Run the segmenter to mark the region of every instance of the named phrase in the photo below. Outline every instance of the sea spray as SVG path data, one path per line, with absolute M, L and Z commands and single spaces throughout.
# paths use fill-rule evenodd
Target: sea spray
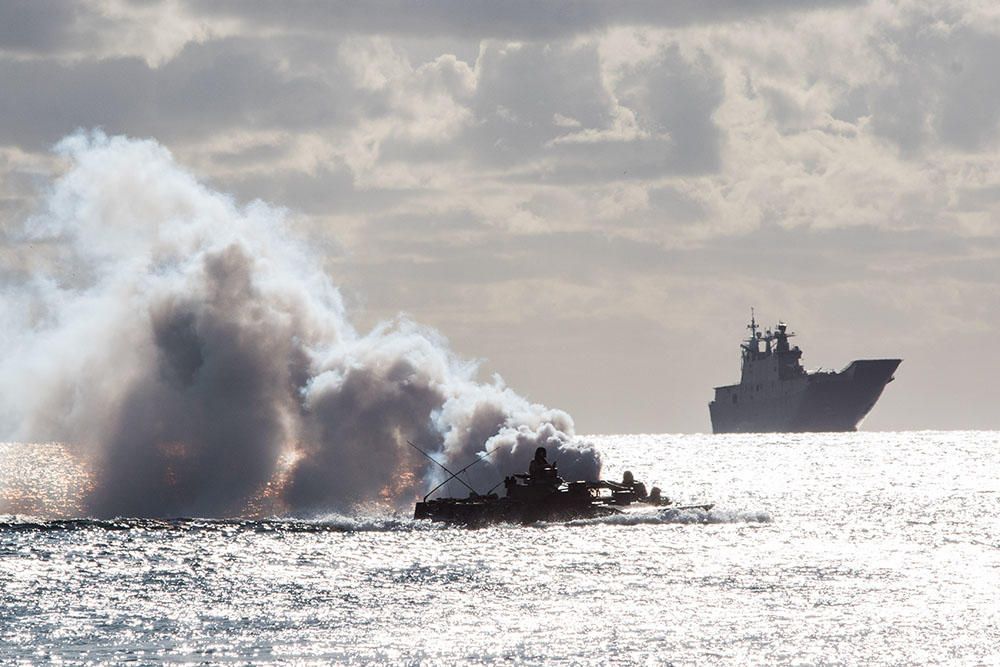
M 598 452 L 573 441 L 573 421 L 567 413 L 531 403 L 505 386 L 499 377 L 479 382 L 476 364 L 457 358 L 441 335 L 402 316 L 362 333 L 353 328 L 339 293 L 322 267 L 322 257 L 291 234 L 282 210 L 259 201 L 243 206 L 199 183 L 158 142 L 92 133 L 75 133 L 55 149 L 68 163 L 67 172 L 50 185 L 42 209 L 10 233 L 28 255 L 30 270 L 3 276 L 4 357 L 0 362 L 0 438 L 22 441 L 57 440 L 81 445 L 95 473 L 85 497 L 86 513 L 96 516 L 238 516 L 270 506 L 287 513 L 341 510 L 374 501 L 404 506 L 440 474 L 404 443 L 407 438 L 422 443 L 447 464 L 457 465 L 487 451 L 493 454 L 472 472 L 482 484 L 522 468 L 536 446 L 547 446 L 567 477 L 596 477 L 601 469 Z
M 695 524 L 772 523 L 772 516 L 766 511 L 742 511 L 694 508 L 666 508 L 657 511 L 627 512 L 601 517 L 568 521 L 563 525 L 578 526 L 608 525 L 621 526 L 676 524 Z

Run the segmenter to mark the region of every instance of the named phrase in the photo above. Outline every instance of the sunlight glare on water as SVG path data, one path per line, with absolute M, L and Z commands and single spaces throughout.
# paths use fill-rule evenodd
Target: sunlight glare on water
M 0 662 L 181 662 L 448 663 L 645 664 L 1000 663 L 1000 434 L 994 432 L 799 434 L 589 436 L 605 456 L 605 477 L 615 480 L 625 469 L 681 501 L 712 501 L 714 510 L 621 516 L 562 525 L 450 529 L 400 516 L 327 516 L 309 520 L 68 520 L 74 506 L 56 469 L 62 466 L 86 484 L 86 476 L 52 446 L 0 444 L 0 498 L 8 503 L 46 484 L 67 513 L 57 520 L 10 515 L 0 518 Z

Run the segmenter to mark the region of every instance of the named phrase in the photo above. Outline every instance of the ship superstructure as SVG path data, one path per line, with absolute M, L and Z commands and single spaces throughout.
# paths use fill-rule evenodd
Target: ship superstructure
M 897 359 L 856 360 L 840 371 L 806 371 L 801 364 L 801 349 L 789 346 L 789 338 L 795 336 L 782 321 L 773 329 L 762 330 L 752 315 L 748 329 L 751 335 L 741 343 L 741 378 L 738 384 L 716 387 L 714 400 L 709 404 L 712 426 L 715 433 L 758 432 L 853 431 L 874 406 L 901 361 Z

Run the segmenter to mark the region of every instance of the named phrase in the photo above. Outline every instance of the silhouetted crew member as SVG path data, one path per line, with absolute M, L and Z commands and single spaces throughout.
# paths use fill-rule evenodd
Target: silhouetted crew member
M 547 451 L 543 446 L 536 449 L 535 455 L 529 466 L 529 474 L 532 480 L 544 480 L 552 478 L 555 474 L 554 467 L 550 465 L 547 459 Z
M 647 493 L 645 485 L 641 482 L 636 482 L 631 471 L 625 471 L 621 485 L 632 491 L 636 498 L 641 500 L 647 498 Z

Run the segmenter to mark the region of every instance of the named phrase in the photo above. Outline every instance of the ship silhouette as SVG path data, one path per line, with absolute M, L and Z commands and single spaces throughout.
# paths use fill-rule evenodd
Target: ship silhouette
M 774 330 L 761 331 L 752 313 L 749 337 L 741 343 L 742 369 L 740 383 L 716 387 L 714 400 L 709 404 L 713 433 L 722 433 L 855 431 L 862 420 L 872 410 L 902 359 L 869 359 L 853 361 L 841 371 L 806 371 L 801 364 L 802 352 L 798 346 L 790 347 L 788 339 L 794 335 L 784 322 L 779 322 Z

